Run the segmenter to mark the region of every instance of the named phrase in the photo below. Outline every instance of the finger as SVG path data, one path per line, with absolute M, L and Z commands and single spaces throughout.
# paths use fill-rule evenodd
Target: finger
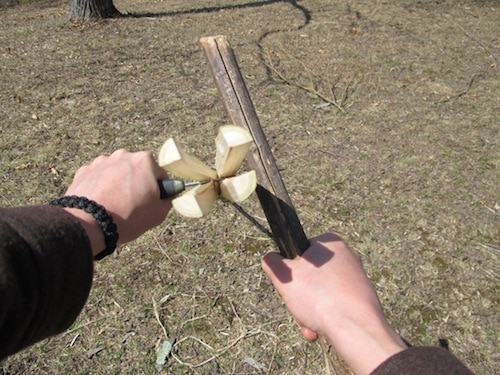
M 146 162 L 149 168 L 151 169 L 156 180 L 161 179 L 167 179 L 168 175 L 166 171 L 162 168 L 159 165 L 155 158 L 154 154 L 149 151 L 140 151 L 135 154 L 138 159 Z
M 309 341 L 315 341 L 319 338 L 318 337 L 317 333 L 305 327 L 301 327 L 301 332 L 304 337 Z
M 262 262 L 262 267 L 264 271 L 269 277 L 273 277 L 278 269 L 280 268 L 283 261 L 283 257 L 278 253 L 272 252 L 273 253 L 269 253 L 263 257 Z
M 153 168 L 154 174 L 156 179 L 168 179 L 169 177 L 169 176 L 165 170 L 159 166 L 155 160 L 153 160 Z
M 279 284 L 286 283 L 291 281 L 291 271 L 290 267 L 286 264 L 287 260 L 277 253 L 268 253 L 262 260 L 262 267 L 265 273 L 268 275 L 275 286 L 278 287 Z

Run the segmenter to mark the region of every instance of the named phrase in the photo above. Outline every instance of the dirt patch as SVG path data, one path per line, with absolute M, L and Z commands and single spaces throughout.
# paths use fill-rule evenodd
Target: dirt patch
M 66 1 L 36 2 L 0 10 L 0 91 L 1 205 L 38 204 L 61 195 L 78 167 L 98 155 L 122 148 L 157 151 L 167 137 L 174 136 L 209 163 L 213 163 L 215 130 L 228 121 L 198 43 L 200 36 L 223 34 L 228 35 L 284 179 L 308 236 L 336 230 L 360 253 L 393 325 L 414 345 L 437 345 L 440 338 L 448 341 L 451 350 L 478 374 L 498 373 L 498 243 L 499 79 L 498 5 L 493 1 L 402 1 L 392 4 L 369 1 L 172 1 L 115 1 L 119 11 L 137 16 L 88 24 L 68 23 Z M 155 373 L 156 347 L 168 336 L 178 340 L 164 374 L 309 374 L 349 372 L 319 343 L 311 344 L 304 341 L 260 268 L 261 255 L 277 249 L 269 239 L 231 206 L 220 203 L 216 211 L 203 220 L 187 220 L 172 213 L 163 225 L 121 250 L 118 255 L 97 265 L 93 292 L 82 314 L 67 333 L 45 341 L 3 362 L 3 373 Z M 265 225 L 257 199 L 253 197 L 243 207 Z

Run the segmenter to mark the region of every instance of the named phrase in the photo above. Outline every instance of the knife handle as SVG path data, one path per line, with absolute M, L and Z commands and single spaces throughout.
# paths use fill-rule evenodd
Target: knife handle
M 164 180 L 158 180 L 158 184 L 160 191 L 160 199 L 165 199 L 170 198 L 176 195 L 185 190 L 186 187 L 184 181 L 179 179 L 168 179 Z

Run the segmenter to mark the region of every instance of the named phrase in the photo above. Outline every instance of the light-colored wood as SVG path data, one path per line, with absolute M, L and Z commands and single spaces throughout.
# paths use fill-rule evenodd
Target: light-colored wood
M 176 177 L 199 181 L 225 178 L 221 181 L 213 181 L 197 187 L 172 200 L 173 207 L 180 214 L 187 217 L 201 217 L 207 215 L 211 210 L 219 195 L 232 202 L 240 203 L 250 196 L 257 186 L 257 178 L 255 172 L 251 171 L 238 176 L 234 176 L 243 162 L 252 143 L 252 137 L 246 129 L 232 125 L 227 125 L 219 128 L 218 134 L 215 141 L 216 145 L 216 160 L 217 170 L 212 169 L 195 156 L 185 151 L 172 137 L 166 141 L 160 150 L 159 157 L 159 164 L 168 172 Z
M 216 140 L 216 157 L 215 168 L 219 177 L 223 177 L 234 176 L 245 159 L 247 153 L 252 143 L 252 138 L 249 132 L 245 129 L 239 126 L 232 125 L 220 126 Z
M 187 217 L 196 218 L 200 218 L 208 214 L 212 209 L 214 204 L 218 197 L 218 193 L 214 182 L 210 182 L 208 183 L 197 187 L 184 193 L 184 194 L 176 198 L 172 202 L 173 208 L 180 214 Z
M 169 138 L 160 149 L 158 161 L 160 166 L 175 177 L 184 178 L 194 180 L 204 180 L 217 178 L 217 172 L 209 167 L 194 155 L 184 151 L 180 145 L 172 138 Z
M 221 196 L 226 199 L 232 202 L 240 203 L 247 199 L 254 191 L 256 187 L 257 183 L 257 179 L 255 171 L 252 170 L 240 175 L 222 180 L 220 183 Z

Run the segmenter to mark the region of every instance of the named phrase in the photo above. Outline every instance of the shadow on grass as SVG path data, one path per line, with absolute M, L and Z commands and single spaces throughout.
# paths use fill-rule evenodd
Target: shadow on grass
M 143 13 L 135 13 L 125 14 L 122 16 L 136 18 L 159 17 L 169 17 L 189 14 L 210 13 L 225 10 L 231 10 L 262 7 L 268 5 L 280 3 L 287 3 L 301 11 L 304 16 L 306 26 L 311 20 L 311 12 L 306 8 L 298 3 L 298 0 L 265 0 L 261 1 L 251 2 L 233 5 L 215 6 L 205 7 L 193 9 L 189 9 L 180 11 L 174 11 Z

